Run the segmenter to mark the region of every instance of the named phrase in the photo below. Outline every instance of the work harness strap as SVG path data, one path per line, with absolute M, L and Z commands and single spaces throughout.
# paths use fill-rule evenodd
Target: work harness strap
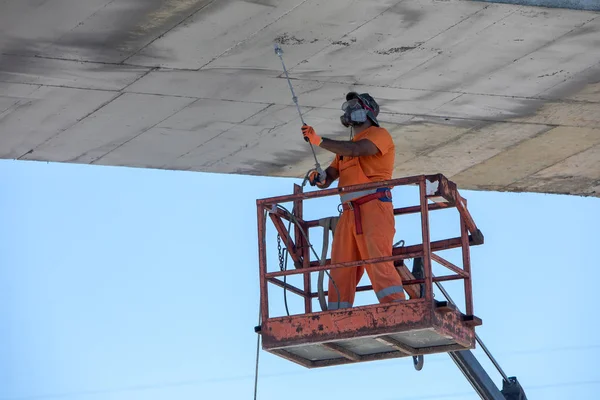
M 374 200 L 379 199 L 380 201 L 391 202 L 392 198 L 391 190 L 388 188 L 380 188 L 374 193 L 364 196 L 360 197 L 356 199 L 342 204 L 343 211 L 354 210 L 356 233 L 361 234 L 363 233 L 362 226 L 362 222 L 360 208 L 361 205 Z

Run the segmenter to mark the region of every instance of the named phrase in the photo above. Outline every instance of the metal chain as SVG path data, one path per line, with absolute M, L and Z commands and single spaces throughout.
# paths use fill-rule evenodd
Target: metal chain
M 277 236 L 277 244 L 279 263 L 280 271 L 284 271 L 284 253 L 282 250 L 281 242 L 281 238 L 279 234 Z

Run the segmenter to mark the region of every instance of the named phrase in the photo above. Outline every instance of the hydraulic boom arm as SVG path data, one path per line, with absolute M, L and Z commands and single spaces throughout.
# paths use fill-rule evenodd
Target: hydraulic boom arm
M 500 391 L 490 377 L 478 361 L 470 350 L 465 350 L 461 351 L 448 353 L 452 359 L 478 394 L 484 400 L 528 400 L 516 377 L 503 377 L 503 387 Z

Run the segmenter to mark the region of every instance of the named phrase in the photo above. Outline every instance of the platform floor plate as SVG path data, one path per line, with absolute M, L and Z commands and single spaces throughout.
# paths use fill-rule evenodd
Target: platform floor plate
M 465 321 L 465 316 L 456 310 L 442 310 L 422 300 L 383 306 L 372 306 L 271 319 L 263 327 L 263 349 L 309 368 L 337 365 L 350 363 L 471 349 L 475 347 L 474 328 Z
M 432 328 L 424 329 L 397 333 L 389 336 L 405 344 L 414 348 L 422 348 L 427 347 L 448 345 L 456 343 L 450 335 L 441 335 Z
M 412 347 L 416 350 L 415 354 L 420 354 L 418 349 L 427 349 L 427 353 L 431 353 L 432 348 L 438 347 L 445 348 L 449 345 L 455 345 L 460 347 L 460 349 L 466 349 L 454 341 L 451 337 L 446 337 L 438 333 L 432 328 L 409 332 L 403 332 L 386 336 L 396 340 L 405 345 Z M 375 337 L 349 339 L 332 342 L 341 347 L 361 356 L 366 356 L 392 352 L 399 353 L 393 346 L 376 340 Z M 312 361 L 320 361 L 336 359 L 344 360 L 338 353 L 329 349 L 321 344 L 305 344 L 307 345 L 294 346 L 284 349 L 288 352 L 299 357 Z M 395 355 L 399 357 L 411 355 L 404 353 Z

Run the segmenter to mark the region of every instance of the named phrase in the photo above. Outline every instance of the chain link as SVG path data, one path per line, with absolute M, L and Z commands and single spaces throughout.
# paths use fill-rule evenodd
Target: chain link
M 284 271 L 284 259 L 285 257 L 284 252 L 282 249 L 281 242 L 281 238 L 279 234 L 277 236 L 277 244 L 279 263 L 280 271 Z

